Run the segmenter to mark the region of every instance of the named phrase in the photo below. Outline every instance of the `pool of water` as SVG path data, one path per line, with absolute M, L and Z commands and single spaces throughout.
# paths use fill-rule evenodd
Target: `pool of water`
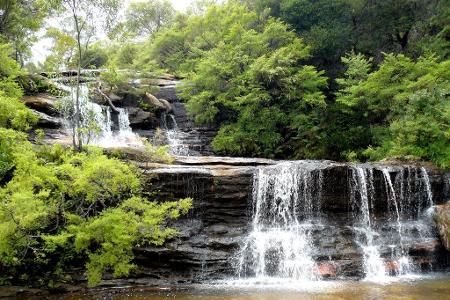
M 379 283 L 364 281 L 322 281 L 318 282 L 270 281 L 262 281 L 258 282 L 250 281 L 231 281 L 208 284 L 156 288 L 152 287 L 99 288 L 77 293 L 36 297 L 23 297 L 15 299 L 28 300 L 37 300 L 46 299 L 53 300 L 60 299 L 65 300 L 88 299 L 113 299 L 118 300 L 122 299 L 151 300 L 169 299 L 188 300 L 200 299 L 223 300 L 270 300 L 309 299 L 313 300 L 338 299 L 342 300 L 367 299 L 426 299 L 430 300 L 439 299 L 450 299 L 450 274 L 441 274 L 432 276 L 401 278 L 388 282 Z

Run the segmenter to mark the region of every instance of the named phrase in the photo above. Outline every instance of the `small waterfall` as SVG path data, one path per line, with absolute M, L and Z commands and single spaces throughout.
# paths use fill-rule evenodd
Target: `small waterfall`
M 137 134 L 133 133 L 130 124 L 127 110 L 123 108 L 118 108 L 117 121 L 113 121 L 113 114 L 109 106 L 102 106 L 90 101 L 88 85 L 82 84 L 79 90 L 79 97 L 81 121 L 81 126 L 83 129 L 83 143 L 107 148 L 108 147 L 122 147 L 131 146 L 138 147 L 143 146 L 142 140 Z M 62 111 L 65 116 L 66 128 L 72 128 L 72 117 L 75 111 L 75 98 L 76 88 L 64 86 L 64 90 L 70 91 L 70 95 L 61 100 Z M 116 125 L 117 130 L 113 130 Z
M 378 235 L 372 226 L 372 222 L 371 209 L 373 212 L 373 206 L 370 205 L 374 200 L 373 171 L 372 169 L 365 169 L 359 166 L 355 166 L 352 170 L 352 181 L 350 185 L 351 197 L 351 202 L 355 208 L 357 204 L 356 194 L 359 194 L 360 201 L 359 210 L 353 209 L 359 213 L 360 222 L 353 227 L 357 234 L 356 237 L 356 243 L 362 248 L 363 254 L 363 264 L 367 280 L 379 280 L 384 278 L 387 274 L 385 266 L 380 254 L 379 247 L 375 244 L 375 239 Z
M 317 267 L 313 257 L 314 248 L 312 238 L 312 231 L 320 225 L 319 215 L 320 211 L 320 197 L 322 178 L 320 167 L 316 163 L 299 162 L 297 163 L 281 163 L 275 166 L 258 168 L 257 172 L 254 178 L 253 195 L 253 214 L 252 229 L 240 252 L 238 273 L 240 278 L 252 278 L 258 280 L 290 279 L 299 280 L 318 280 Z
M 166 113 L 163 113 L 161 117 L 161 125 L 164 130 L 166 134 L 167 142 L 170 148 L 170 153 L 173 155 L 183 156 L 187 156 L 196 155 L 193 151 L 188 148 L 190 147 L 182 142 L 184 134 L 179 128 L 174 115 L 172 114 L 167 115 Z M 170 122 L 166 122 L 168 117 Z
M 386 192 L 388 199 L 388 207 L 393 208 L 393 218 L 395 219 L 396 229 L 398 235 L 398 239 L 399 243 L 390 245 L 392 251 L 391 258 L 393 263 L 396 267 L 396 270 L 393 270 L 397 275 L 406 274 L 412 271 L 412 266 L 407 253 L 406 252 L 403 240 L 403 235 L 404 237 L 402 218 L 401 212 L 400 205 L 397 200 L 397 196 L 391 178 L 388 168 L 383 168 L 382 172 L 386 188 Z
M 421 167 L 421 171 L 423 180 L 424 181 L 425 189 L 427 194 L 428 202 L 429 206 L 431 207 L 434 205 L 433 198 L 430 181 L 428 174 L 425 168 L 423 167 Z
M 429 216 L 424 209 L 432 207 L 433 201 L 430 182 L 426 169 L 411 167 L 396 167 L 392 170 L 386 167 L 368 166 L 354 166 L 350 183 L 352 211 L 360 222 L 353 226 L 356 233 L 356 243 L 361 247 L 363 254 L 363 262 L 366 280 L 383 281 L 389 279 L 388 275 L 409 275 L 417 272 L 417 268 L 409 256 L 409 249 L 412 245 L 425 242 L 434 238 L 432 223 Z M 381 195 L 375 195 L 374 182 L 374 171 L 379 173 L 384 184 L 385 204 L 387 211 L 387 219 L 376 220 L 374 213 L 374 207 L 375 197 L 382 201 Z M 396 174 L 393 182 L 391 173 Z

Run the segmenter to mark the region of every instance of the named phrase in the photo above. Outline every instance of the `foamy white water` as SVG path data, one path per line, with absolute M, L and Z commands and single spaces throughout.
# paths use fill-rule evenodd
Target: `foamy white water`
M 81 121 L 81 127 L 84 128 L 83 141 L 86 144 L 94 145 L 107 148 L 110 147 L 143 147 L 143 140 L 135 133 L 131 129 L 127 110 L 124 108 L 117 108 L 118 112 L 113 121 L 114 114 L 109 106 L 102 106 L 90 101 L 89 89 L 87 85 L 81 84 L 79 91 L 79 98 Z M 73 121 L 71 116 L 74 116 L 75 106 L 75 98 L 76 88 L 72 87 L 64 86 L 64 90 L 69 91 L 70 94 L 61 100 L 63 113 L 66 117 L 65 121 L 67 130 L 72 134 L 71 130 Z

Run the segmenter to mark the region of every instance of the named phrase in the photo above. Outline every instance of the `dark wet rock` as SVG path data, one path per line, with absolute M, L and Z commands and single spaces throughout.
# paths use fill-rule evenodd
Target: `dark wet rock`
M 44 113 L 37 111 L 33 111 L 34 114 L 38 116 L 38 123 L 35 125 L 40 128 L 50 128 L 54 129 L 61 128 L 64 126 L 62 118 L 50 116 Z
M 146 111 L 140 108 L 134 107 L 129 107 L 127 109 L 129 117 L 130 125 L 133 128 L 150 128 L 158 125 L 159 123 L 159 118 L 156 117 L 154 113 Z

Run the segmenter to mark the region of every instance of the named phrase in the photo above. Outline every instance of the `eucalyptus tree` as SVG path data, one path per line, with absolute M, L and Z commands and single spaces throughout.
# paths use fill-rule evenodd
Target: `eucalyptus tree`
M 129 34 L 135 37 L 137 36 L 146 37 L 150 36 L 159 31 L 162 27 L 170 25 L 173 21 L 175 16 L 175 10 L 172 5 L 168 0 L 153 0 L 155 1 L 137 2 L 132 2 L 127 9 L 125 27 Z
M 23 66 L 25 60 L 31 45 L 35 40 L 35 33 L 40 30 L 44 23 L 45 19 L 53 10 L 59 6 L 61 0 L 0 0 L 0 42 L 5 42 L 9 43 L 13 46 L 15 53 L 15 59 Z
M 74 109 L 72 132 L 73 136 L 73 145 L 76 150 L 81 150 L 83 145 L 82 124 L 80 106 L 80 80 L 83 58 L 86 54 L 90 45 L 97 36 L 107 33 L 113 27 L 117 20 L 119 10 L 122 4 L 121 0 L 62 0 L 62 6 L 71 21 L 71 29 L 67 31 L 72 34 L 76 42 L 77 62 L 77 75 L 75 84 Z

